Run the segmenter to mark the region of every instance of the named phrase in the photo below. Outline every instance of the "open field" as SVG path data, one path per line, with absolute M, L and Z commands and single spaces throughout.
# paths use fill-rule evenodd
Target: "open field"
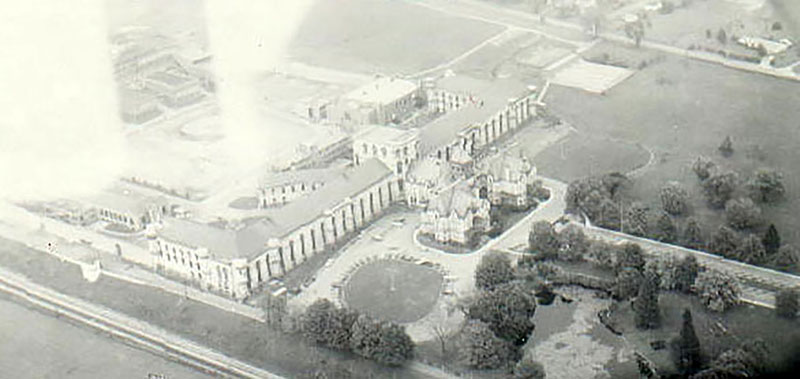
M 459 55 L 503 30 L 500 26 L 458 17 L 450 16 L 402 1 L 382 0 L 317 0 L 306 15 L 291 43 L 289 53 L 294 59 L 319 66 L 364 73 L 409 74 L 436 66 Z
M 191 300 L 148 287 L 140 286 L 103 276 L 95 283 L 85 282 L 77 266 L 61 262 L 51 256 L 10 240 L 0 239 L 0 265 L 26 276 L 31 280 L 68 295 L 77 297 L 143 320 L 228 355 L 287 377 L 309 377 L 317 370 L 324 370 L 330 362 L 339 362 L 357 377 L 383 377 L 395 375 L 406 377 L 417 377 L 415 373 L 402 369 L 387 369 L 357 357 L 311 346 L 295 335 L 278 332 L 257 321 Z
M 0 298 L 0 332 L 0 370 L 4 377 L 29 378 L 75 378 L 96 379 L 129 377 L 134 378 L 147 378 L 147 374 L 160 374 L 170 378 L 180 379 L 197 378 L 210 378 L 210 376 L 194 369 L 113 340 L 107 336 L 48 314 L 44 314 L 8 300 L 3 294 Z
M 696 215 L 709 224 L 720 219 L 719 215 L 707 212 L 695 178 L 688 165 L 700 154 L 710 156 L 723 167 L 736 170 L 746 177 L 759 167 L 771 167 L 785 172 L 786 201 L 764 209 L 766 219 L 776 224 L 784 242 L 800 244 L 800 230 L 796 216 L 800 211 L 800 172 L 800 133 L 795 122 L 800 115 L 800 86 L 793 82 L 670 56 L 651 64 L 603 96 L 595 95 L 553 85 L 546 100 L 551 111 L 580 130 L 642 145 L 653 150 L 657 157 L 656 162 L 636 178 L 632 194 L 637 198 L 648 202 L 658 210 L 657 190 L 669 180 L 681 180 L 694 196 Z M 721 158 L 716 149 L 727 134 L 733 138 L 736 151 L 731 158 Z M 569 165 L 585 165 L 585 161 L 574 161 Z M 636 50 L 626 49 L 626 54 L 634 54 Z
M 349 307 L 381 319 L 401 323 L 406 323 L 416 321 L 428 314 L 436 303 L 442 288 L 443 276 L 435 269 L 408 262 L 385 260 L 380 260 L 361 267 L 352 275 L 345 287 L 345 301 Z
M 617 171 L 624 173 L 645 165 L 649 159 L 649 153 L 642 148 L 633 144 L 611 140 L 581 132 L 571 132 L 561 142 L 554 144 L 535 156 L 534 160 L 541 175 L 566 182 L 594 174 Z M 613 155 L 608 153 L 614 151 Z
M 707 311 L 696 297 L 670 292 L 662 292 L 659 299 L 662 321 L 662 326 L 656 330 L 640 331 L 633 326 L 633 314 L 628 302 L 620 302 L 611 317 L 629 342 L 650 359 L 664 372 L 675 370 L 669 349 L 655 351 L 649 345 L 651 341 L 662 340 L 668 341 L 680 333 L 683 309 L 687 308 L 691 310 L 695 331 L 700 341 L 702 352 L 707 359 L 712 359 L 724 350 L 738 346 L 742 342 L 761 337 L 771 349 L 770 356 L 773 364 L 793 358 L 800 346 L 800 333 L 796 321 L 783 319 L 776 316 L 774 310 L 748 305 L 742 305 L 722 314 Z M 728 331 L 723 332 L 721 325 Z

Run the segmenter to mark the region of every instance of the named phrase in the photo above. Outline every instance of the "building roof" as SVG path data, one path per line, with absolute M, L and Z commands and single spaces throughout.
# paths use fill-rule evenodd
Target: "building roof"
M 435 183 L 440 181 L 447 176 L 447 167 L 431 159 L 421 159 L 413 164 L 407 175 L 407 179 L 412 182 L 420 183 L 427 182 L 431 182 Z
M 376 125 L 368 127 L 353 138 L 358 142 L 365 142 L 377 144 L 389 144 L 394 145 L 405 144 L 417 138 L 418 134 L 417 130 L 402 129 L 385 126 Z
M 521 175 L 528 175 L 534 168 L 527 158 L 521 155 L 515 155 L 505 152 L 489 160 L 486 169 L 486 173 L 492 176 L 496 180 L 513 180 Z
M 420 131 L 420 150 L 423 155 L 427 154 L 454 141 L 462 131 L 466 130 L 471 126 L 481 124 L 503 109 L 511 99 L 516 99 L 530 91 L 529 87 L 514 80 L 504 80 L 486 81 L 463 76 L 445 76 L 437 82 L 437 87 L 454 93 L 472 96 L 474 100 L 455 110 L 452 110 L 422 127 Z
M 481 199 L 477 198 L 468 185 L 464 184 L 458 184 L 444 191 L 429 202 L 428 211 L 437 211 L 442 217 L 447 217 L 454 213 L 459 217 L 463 217 L 470 212 L 478 209 Z
M 364 103 L 388 104 L 398 99 L 409 95 L 417 90 L 417 85 L 413 82 L 401 79 L 390 77 L 381 77 L 350 92 L 344 95 L 344 99 Z
M 329 167 L 331 168 L 290 170 L 275 172 L 269 174 L 259 180 L 259 188 L 265 188 L 288 185 L 295 183 L 325 183 L 341 174 L 345 169 L 345 167 Z
M 119 97 L 121 110 L 125 113 L 138 113 L 143 106 L 156 106 L 156 97 L 152 94 L 143 90 L 135 90 L 124 88 L 119 90 Z
M 376 159 L 370 159 L 360 165 L 339 173 L 327 185 L 305 197 L 303 201 L 292 202 L 283 207 L 271 210 L 265 213 L 265 217 L 249 220 L 239 229 L 227 229 L 191 221 L 170 219 L 165 228 L 159 231 L 160 236 L 191 246 L 207 248 L 212 255 L 228 259 L 241 258 L 250 259 L 263 252 L 268 241 L 272 238 L 282 238 L 299 228 L 319 218 L 324 212 L 333 208 L 347 198 L 357 195 L 384 178 L 392 175 L 392 171 Z
M 93 207 L 98 207 L 126 213 L 136 216 L 144 215 L 152 206 L 162 206 L 168 203 L 164 197 L 148 196 L 122 188 L 114 187 L 102 191 L 93 195 L 78 199 L 78 201 Z

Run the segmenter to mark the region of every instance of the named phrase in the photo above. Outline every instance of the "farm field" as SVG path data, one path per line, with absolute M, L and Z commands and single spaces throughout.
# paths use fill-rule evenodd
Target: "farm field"
M 787 190 L 784 202 L 763 209 L 765 218 L 776 225 L 784 242 L 800 244 L 800 230 L 796 216 L 800 211 L 800 165 L 800 132 L 796 124 L 800 111 L 796 105 L 800 99 L 800 85 L 797 83 L 670 56 L 654 62 L 602 96 L 557 86 L 552 86 L 546 100 L 551 111 L 579 130 L 649 147 L 656 155 L 656 161 L 636 179 L 632 191 L 633 197 L 649 202 L 653 209 L 659 209 L 657 194 L 661 186 L 671 180 L 681 181 L 693 196 L 695 215 L 711 225 L 722 217 L 708 211 L 702 198 L 697 181 L 689 166 L 698 155 L 710 156 L 721 167 L 737 171 L 745 178 L 762 166 L 783 171 Z M 724 158 L 717 153 L 717 147 L 728 134 L 733 138 L 735 151 L 731 158 Z M 574 158 L 565 166 L 585 166 L 586 162 Z M 635 54 L 635 50 L 618 47 L 626 54 Z M 604 45 L 604 49 L 613 53 L 614 46 Z
M 290 44 L 289 53 L 293 59 L 314 65 L 356 72 L 410 75 L 415 72 L 434 67 L 465 52 L 487 39 L 503 31 L 502 27 L 479 21 L 450 16 L 403 1 L 381 0 L 317 0 L 310 9 Z

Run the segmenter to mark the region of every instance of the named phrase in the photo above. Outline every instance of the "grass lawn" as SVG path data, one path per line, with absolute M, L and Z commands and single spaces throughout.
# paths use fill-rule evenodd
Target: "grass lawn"
M 614 140 L 590 134 L 582 130 L 578 132 L 572 132 L 559 143 L 553 144 L 535 156 L 534 161 L 537 165 L 538 172 L 544 176 L 568 182 L 575 179 L 595 174 L 616 171 L 625 173 L 645 165 L 648 161 L 650 156 L 646 150 L 634 144 Z
M 239 197 L 228 204 L 229 207 L 234 209 L 247 210 L 258 209 L 258 199 L 255 197 Z
M 295 59 L 319 66 L 365 73 L 408 74 L 436 66 L 463 53 L 481 42 L 502 31 L 502 27 L 484 22 L 447 15 L 405 1 L 383 0 L 343 0 L 337 1 L 317 0 L 310 9 L 291 42 L 289 52 Z
M 696 297 L 672 292 L 662 292 L 659 301 L 662 318 L 662 326 L 658 329 L 650 331 L 640 331 L 633 326 L 633 313 L 628 301 L 617 303 L 617 309 L 611 313 L 611 317 L 625 337 L 640 352 L 656 363 L 661 373 L 673 371 L 675 368 L 668 348 L 656 351 L 651 348 L 650 342 L 658 340 L 668 341 L 679 333 L 682 325 L 682 312 L 687 307 L 691 310 L 696 333 L 700 341 L 705 358 L 712 359 L 726 349 L 738 346 L 741 342 L 761 337 L 772 350 L 770 355 L 773 359 L 773 364 L 792 358 L 800 343 L 800 331 L 797 321 L 782 319 L 776 316 L 774 310 L 748 305 L 742 305 L 725 313 L 715 313 L 706 310 Z M 723 332 L 719 325 L 723 326 L 728 332 Z
M 309 345 L 295 335 L 276 331 L 259 322 L 178 296 L 150 288 L 136 285 L 103 276 L 95 283 L 85 282 L 77 266 L 60 262 L 56 258 L 13 241 L 0 239 L 0 265 L 24 275 L 33 281 L 68 295 L 77 297 L 143 320 L 231 356 L 287 377 L 310 377 L 313 372 L 330 367 L 331 362 L 348 365 L 356 377 L 385 377 L 395 375 L 415 378 L 415 373 L 402 369 L 388 369 L 349 354 L 343 354 Z
M 437 301 L 441 292 L 443 283 L 443 275 L 435 269 L 408 262 L 389 260 L 380 260 L 363 266 L 353 273 L 347 282 L 345 288 L 345 301 L 349 307 L 381 319 L 401 323 L 406 323 L 416 321 L 428 314 L 433 308 Z
M 697 181 L 690 169 L 691 162 L 699 155 L 707 155 L 720 165 L 737 171 L 746 176 L 759 167 L 772 167 L 784 172 L 787 191 L 785 202 L 763 209 L 766 219 L 776 224 L 784 242 L 800 244 L 800 231 L 797 215 L 800 211 L 800 165 L 800 133 L 796 121 L 800 116 L 800 87 L 797 83 L 672 56 L 668 56 L 659 62 L 651 64 L 602 96 L 562 87 L 552 86 L 546 101 L 553 112 L 580 130 L 650 147 L 657 155 L 656 163 L 636 178 L 632 195 L 651 204 L 654 209 L 659 209 L 657 194 L 661 186 L 672 180 L 681 181 L 692 194 L 696 216 L 710 225 L 720 222 L 721 216 L 705 207 Z M 731 158 L 723 158 L 716 151 L 725 135 L 733 137 L 735 152 Z M 638 50 L 605 44 L 601 47 L 608 51 L 618 50 L 627 55 L 635 54 Z M 547 167 L 539 162 L 540 170 L 560 171 L 564 164 Z M 576 160 L 573 165 L 587 165 Z

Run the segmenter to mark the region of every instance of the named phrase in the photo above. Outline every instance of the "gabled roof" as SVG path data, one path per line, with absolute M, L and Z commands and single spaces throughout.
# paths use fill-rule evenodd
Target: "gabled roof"
M 392 127 L 377 125 L 367 127 L 361 132 L 354 136 L 354 140 L 360 142 L 366 142 L 378 144 L 402 144 L 407 143 L 417 138 L 418 132 L 417 130 L 409 129 L 403 129 Z
M 475 211 L 479 209 L 482 199 L 477 198 L 468 185 L 460 184 L 452 187 L 441 193 L 429 202 L 428 211 L 436 211 L 443 217 L 447 217 L 454 213 L 459 217 L 464 217 L 467 213 Z
M 529 174 L 534 168 L 533 166 L 526 157 L 519 155 L 515 155 L 504 152 L 504 153 L 494 157 L 489 160 L 485 171 L 494 178 L 494 180 L 506 180 L 510 179 L 505 177 L 507 173 L 513 178 Z
M 340 173 L 321 189 L 308 195 L 301 201 L 293 202 L 283 207 L 271 210 L 265 213 L 265 217 L 247 220 L 243 227 L 236 229 L 224 228 L 186 220 L 170 219 L 159 233 L 163 237 L 190 246 L 207 248 L 212 256 L 229 259 L 240 258 L 252 259 L 266 249 L 267 243 L 271 238 L 283 238 L 299 228 L 315 220 L 348 197 L 353 197 L 385 178 L 394 174 L 385 165 L 376 159 L 370 159 L 360 165 Z

